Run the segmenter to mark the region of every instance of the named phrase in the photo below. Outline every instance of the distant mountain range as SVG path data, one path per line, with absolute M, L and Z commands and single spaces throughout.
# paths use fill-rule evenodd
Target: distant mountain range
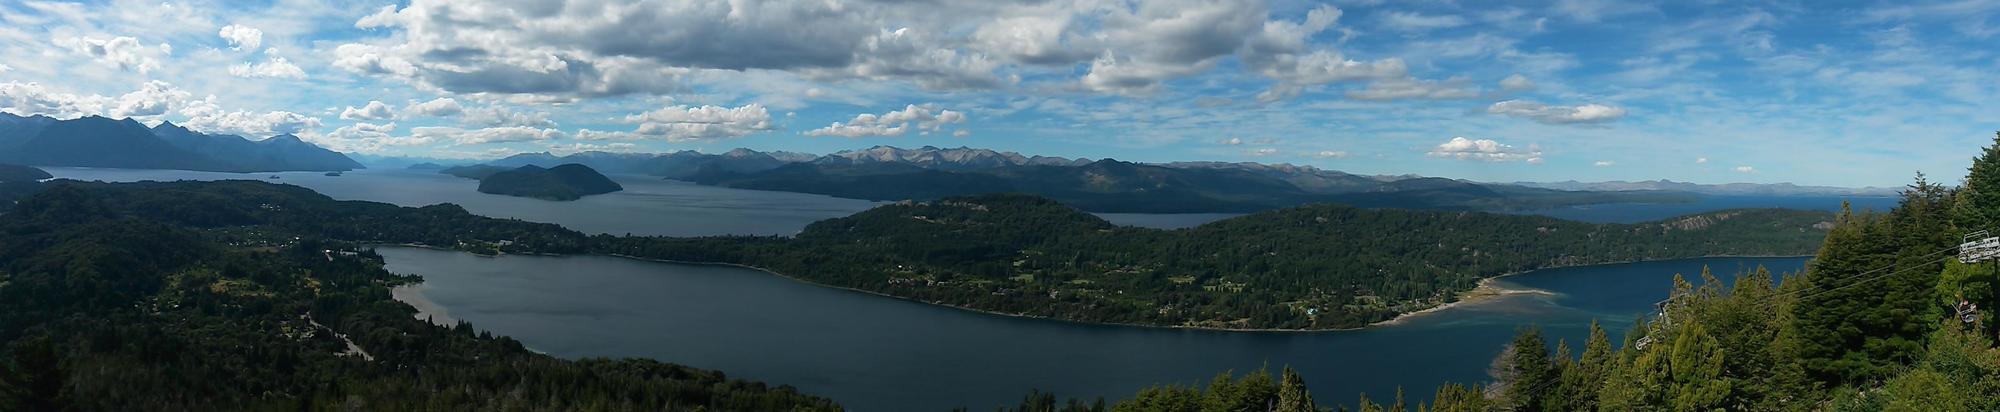
M 1565 181 L 1561 182 L 1517 182 L 1512 184 L 1516 185 L 1561 190 L 1588 191 L 1659 190 L 1680 191 L 1712 195 L 1755 196 L 1896 196 L 1901 188 L 1862 187 L 1856 188 L 1821 186 L 1802 186 L 1789 183 L 1765 184 L 1743 183 L 1717 184 L 1701 184 L 1663 180 L 1629 182 L 1625 181 L 1591 182 Z
M 191 170 L 230 172 L 321 171 L 347 171 L 364 167 L 341 153 L 322 148 L 288 134 L 274 136 L 261 140 L 251 140 L 240 136 L 203 134 L 166 122 L 150 128 L 132 119 L 113 119 L 97 116 L 60 120 L 44 116 L 18 116 L 0 112 L 0 163 L 48 166 Z
M 1049 197 L 1088 211 L 1157 213 L 1248 212 L 1307 204 L 1332 202 L 1368 207 L 1474 210 L 1518 210 L 1613 202 L 1692 202 L 1693 193 L 1653 190 L 1581 192 L 1410 176 L 1363 176 L 1305 166 L 1248 163 L 1190 162 L 1159 164 L 1024 155 L 987 149 L 922 147 L 914 149 L 880 146 L 819 156 L 738 149 L 718 155 L 688 151 L 660 154 L 585 152 L 564 156 L 542 153 L 521 154 L 487 163 L 508 168 L 529 165 L 545 167 L 568 163 L 583 164 L 607 173 L 648 175 L 723 187 L 808 193 L 871 200 L 933 199 L 942 197 L 1001 192 L 1029 193 Z M 460 173 L 491 172 L 465 167 Z

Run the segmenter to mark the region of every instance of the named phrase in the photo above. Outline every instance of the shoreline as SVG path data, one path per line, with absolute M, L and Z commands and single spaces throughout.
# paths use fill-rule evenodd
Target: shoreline
M 711 266 L 724 266 L 757 271 L 803 284 L 876 296 L 982 314 L 1024 319 L 1045 320 L 1085 325 L 1199 331 L 1249 333 L 1324 333 L 1354 331 L 1397 325 L 1414 318 L 1439 312 L 1467 304 L 1481 303 L 1512 296 L 1554 293 L 1537 289 L 1508 289 L 1492 285 L 1499 279 L 1543 270 L 1693 259 L 1724 258 L 1778 258 L 1811 257 L 1814 255 L 1717 255 L 1664 259 L 1652 259 L 1549 267 L 1508 273 L 1481 278 L 1474 288 L 1458 292 L 1458 300 L 1414 311 L 1401 313 L 1392 318 L 1352 327 L 1315 329 L 1251 328 L 1229 328 L 1194 326 L 1134 324 L 1128 323 L 1093 322 L 1018 313 L 1011 313 L 987 310 L 940 302 L 933 302 L 868 290 L 818 282 L 755 266 L 734 263 L 689 261 L 643 257 L 623 254 L 595 254 L 573 255 L 530 253 L 513 255 L 552 257 L 577 256 L 601 256 L 657 263 Z M 410 244 L 375 243 L 375 244 L 464 253 L 470 252 L 428 245 Z M 509 252 L 494 256 L 478 255 L 485 257 L 505 256 Z

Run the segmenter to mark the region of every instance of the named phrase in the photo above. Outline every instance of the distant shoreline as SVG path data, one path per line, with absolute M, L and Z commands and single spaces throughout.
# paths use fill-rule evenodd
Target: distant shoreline
M 1400 324 L 1412 318 L 1439 312 L 1466 304 L 1479 303 L 1516 295 L 1552 295 L 1554 293 L 1537 289 L 1510 289 L 1492 285 L 1498 279 L 1544 270 L 1678 260 L 1724 258 L 1781 258 L 1810 257 L 1813 255 L 1715 255 L 1681 258 L 1640 260 L 1551 267 L 1508 273 L 1482 278 L 1474 288 L 1459 292 L 1457 300 L 1409 312 L 1401 313 L 1392 318 L 1354 327 L 1317 329 L 1253 328 L 1228 328 L 1199 326 L 1155 325 L 1107 322 L 1093 322 L 1018 313 L 1000 312 L 940 302 L 933 302 L 857 288 L 822 283 L 755 266 L 722 262 L 706 262 L 651 258 L 622 254 L 600 254 L 570 255 L 534 253 L 518 255 L 550 257 L 583 256 L 601 256 L 657 263 L 709 266 L 725 266 L 758 271 L 802 284 L 853 292 L 989 315 L 1028 319 L 1046 320 L 1086 325 L 1225 332 L 1260 333 L 1321 333 L 1355 331 Z M 397 246 L 463 253 L 469 252 L 427 245 L 382 243 L 377 245 Z

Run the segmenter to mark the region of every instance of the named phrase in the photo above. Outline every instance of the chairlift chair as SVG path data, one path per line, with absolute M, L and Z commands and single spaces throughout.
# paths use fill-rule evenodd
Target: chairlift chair
M 1981 262 L 2000 257 L 2000 237 L 1995 237 L 1985 230 L 1981 230 L 1964 235 L 1959 250 L 1958 256 L 1960 261 L 1968 264 Z

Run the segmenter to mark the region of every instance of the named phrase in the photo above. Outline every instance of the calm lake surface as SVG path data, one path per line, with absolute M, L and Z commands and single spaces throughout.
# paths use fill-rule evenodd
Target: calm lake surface
M 67 168 L 44 168 L 58 178 L 115 182 L 248 179 L 303 186 L 336 199 L 373 201 L 406 206 L 423 206 L 441 203 L 456 203 L 474 214 L 556 224 L 587 233 L 677 236 L 740 235 L 794 235 L 811 222 L 850 215 L 874 206 L 875 202 L 806 194 L 720 188 L 640 176 L 609 176 L 626 190 L 567 202 L 478 193 L 478 181 L 420 170 L 361 170 L 334 177 L 315 172 L 292 172 L 251 174 L 158 170 Z
M 1553 295 L 1516 295 L 1416 316 L 1397 324 L 1352 331 L 1308 333 L 1242 333 L 1092 325 L 988 315 L 801 283 L 756 271 L 731 267 L 660 263 L 610 257 L 480 256 L 457 252 L 398 247 L 379 248 L 393 272 L 424 275 L 426 283 L 397 290 L 396 297 L 426 310 L 439 321 L 466 320 L 480 328 L 519 339 L 531 348 L 561 357 L 642 357 L 724 371 L 732 376 L 792 385 L 806 392 L 829 397 L 856 411 L 923 411 L 965 406 L 979 411 L 1013 403 L 1032 388 L 1067 397 L 1120 399 L 1155 383 L 1205 384 L 1217 372 L 1292 365 L 1304 374 L 1322 405 L 1352 404 L 1363 390 L 1376 399 L 1389 399 L 1398 385 L 1407 389 L 1413 402 L 1426 399 L 1439 382 L 1486 382 L 1486 367 L 1519 326 L 1539 325 L 1551 339 L 1566 338 L 1580 347 L 1592 319 L 1602 319 L 1614 338 L 1670 290 L 1673 274 L 1684 273 L 1694 280 L 1705 265 L 1731 280 L 1738 269 L 1765 265 L 1776 271 L 1799 271 L 1805 258 L 1710 258 L 1545 270 L 1504 278 L 1498 286 L 1547 290 Z

